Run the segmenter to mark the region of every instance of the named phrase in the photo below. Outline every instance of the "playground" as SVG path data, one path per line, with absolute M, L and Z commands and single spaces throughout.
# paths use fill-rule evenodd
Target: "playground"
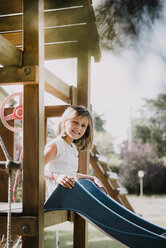
M 53 1 L 49 0 L 24 0 L 8 1 L 0 0 L 0 87 L 1 104 L 0 109 L 0 186 L 1 190 L 0 199 L 0 226 L 1 246 L 6 245 L 7 248 L 15 248 L 19 247 L 28 248 L 50 248 L 45 242 L 47 228 L 57 228 L 59 224 L 71 223 L 72 227 L 70 235 L 73 240 L 69 247 L 78 248 L 90 247 L 88 239 L 88 221 L 92 224 L 110 240 L 110 246 L 112 238 L 124 246 L 135 248 L 165 248 L 166 242 L 166 227 L 145 218 L 138 215 L 138 211 L 135 205 L 136 201 L 129 201 L 126 188 L 121 184 L 117 173 L 113 172 L 95 144 L 90 150 L 84 151 L 78 150 L 78 174 L 87 175 L 90 165 L 96 176 L 91 180 L 86 177 L 74 181 L 74 185 L 71 189 L 63 187 L 59 182 L 51 195 L 46 199 L 45 192 L 46 187 L 44 177 L 44 148 L 50 138 L 49 120 L 61 118 L 66 110 L 75 105 L 86 106 L 88 114 L 92 109 L 90 96 L 91 76 L 91 58 L 97 63 L 101 61 L 100 43 L 92 0 Z M 45 61 L 58 60 L 67 60 L 75 60 L 76 67 L 74 71 L 76 83 L 70 85 L 46 68 Z M 59 100 L 64 104 L 56 104 L 48 105 L 44 98 L 46 91 L 49 96 Z M 21 192 L 19 200 L 16 196 L 16 189 L 19 182 L 21 186 Z M 86 122 L 81 122 L 86 132 L 90 126 L 86 118 Z M 5 87 L 12 87 L 15 93 L 9 94 Z M 98 177 L 107 194 L 96 183 Z M 74 148 L 70 143 L 70 149 Z

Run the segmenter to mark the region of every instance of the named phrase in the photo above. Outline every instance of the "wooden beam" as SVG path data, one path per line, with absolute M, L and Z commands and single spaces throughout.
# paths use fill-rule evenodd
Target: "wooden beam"
M 79 41 L 86 42 L 86 43 L 90 41 L 89 39 L 87 40 L 88 33 L 88 29 L 87 24 L 80 24 L 78 25 L 70 26 L 66 26 L 56 27 L 45 29 L 45 43 L 51 43 L 71 41 Z M 22 31 L 18 32 L 14 32 L 6 33 L 2 33 L 2 36 L 7 39 L 11 42 L 16 46 L 21 46 L 23 45 L 22 36 Z
M 28 216 L 12 216 L 11 221 L 12 225 L 11 226 L 11 231 L 12 235 L 30 236 L 36 236 L 37 234 L 37 228 L 36 230 L 37 223 L 37 219 L 36 217 Z M 0 216 L 0 234 L 6 234 L 7 228 L 7 216 Z M 27 233 L 25 228 L 29 228 L 29 230 Z
M 45 29 L 45 43 L 57 42 L 74 41 L 82 41 L 86 39 L 87 41 L 87 25 L 85 24 L 79 24 L 81 25 L 70 26 L 60 27 Z
M 83 5 L 83 0 L 62 0 L 64 1 L 60 0 L 53 1 L 51 0 L 45 0 L 44 5 L 45 10 L 48 9 L 64 8 L 71 7 L 79 6 Z
M 90 93 L 91 95 L 90 88 L 90 82 L 91 74 L 90 76 L 91 64 L 91 59 L 90 52 L 88 51 L 84 51 L 84 53 L 81 53 L 78 57 L 77 68 L 77 79 L 78 97 L 78 104 L 81 104 L 85 106 L 90 109 Z
M 69 105 L 56 105 L 52 106 L 45 106 L 45 116 L 46 120 L 48 118 L 57 117 L 61 117 L 61 116 L 65 110 Z
M 54 74 L 48 70 L 46 68 L 45 71 L 45 90 L 51 94 L 55 96 L 63 101 L 67 103 L 71 103 L 70 92 L 70 86 L 65 83 L 64 81 L 59 78 Z
M 70 41 L 80 41 L 85 39 L 86 37 L 87 39 L 87 26 L 86 24 L 82 24 L 80 25 L 72 26 L 60 27 L 45 29 L 45 43 L 59 42 Z M 22 35 L 22 31 L 18 32 L 2 33 L 2 36 L 8 40 L 16 46 L 22 46 L 23 44 Z
M 66 210 L 62 210 L 58 211 L 53 211 L 45 212 L 44 215 L 44 227 L 46 227 L 54 225 L 68 221 L 68 211 Z
M 22 14 L 20 14 L 18 15 L 6 16 L 0 17 L 0 32 L 14 31 L 18 30 L 16 31 L 19 31 L 23 29 L 22 24 Z
M 63 9 L 62 11 L 62 9 L 55 11 L 49 11 L 44 14 L 45 21 L 44 26 L 45 24 L 45 28 L 51 27 L 64 25 L 75 24 L 84 23 L 85 21 L 84 15 L 84 11 L 83 7 L 77 7 L 79 8 Z M 19 31 L 23 30 L 23 27 L 22 22 L 23 18 L 22 14 L 17 15 L 7 16 L 0 17 L 0 32 Z
M 51 11 L 45 12 L 45 16 L 44 14 L 45 20 L 45 28 L 49 27 L 65 25 L 76 24 L 83 23 L 85 22 L 84 11 L 83 7 L 77 7 L 79 8 L 64 9 L 60 9 L 57 11 Z
M 10 41 L 10 42 L 16 46 L 22 46 L 23 44 L 23 40 L 22 35 L 23 35 L 22 31 L 18 32 L 6 33 L 2 33 L 2 36 L 6 39 Z
M 23 40 L 24 48 L 23 66 L 31 66 L 35 65 L 38 66 L 39 75 L 37 84 L 33 85 L 24 85 L 24 109 L 23 132 L 23 181 L 23 215 L 27 216 L 28 215 L 37 217 L 37 236 L 33 237 L 23 237 L 23 248 L 44 248 L 44 168 L 44 153 L 43 155 L 44 147 L 44 77 L 45 79 L 44 71 L 44 1 L 40 0 L 31 1 L 27 0 L 23 0 L 23 18 L 24 42 Z
M 0 11 L 0 15 L 10 14 L 17 13 L 22 13 L 23 9 L 22 8 L 22 0 L 0 0 L 0 7 L 1 5 Z M 51 0 L 45 0 L 44 3 L 44 8 L 45 10 L 49 9 L 64 8 L 78 6 L 83 5 L 83 0 L 62 0 L 64 1 L 60 0 L 53 1 Z
M 99 62 L 101 57 L 101 54 L 99 44 L 99 36 L 97 31 L 97 27 L 95 23 L 96 21 L 95 15 L 91 2 L 89 0 L 85 0 L 84 3 L 85 15 L 85 19 L 88 27 L 89 41 L 89 46 L 91 53 L 91 55 L 93 55 L 95 59 L 95 62 Z
M 1 35 L 0 36 L 0 64 L 1 64 L 5 66 L 21 66 L 22 64 L 22 54 L 20 50 L 20 49 L 17 48 L 10 42 Z
M 83 53 L 78 56 L 77 63 L 77 79 L 78 97 L 77 104 L 79 105 L 83 105 L 90 109 L 90 73 L 91 61 L 90 52 L 88 51 L 84 51 L 84 53 Z M 76 213 L 76 216 L 74 224 L 74 248 L 83 248 L 87 247 L 88 240 L 87 237 L 88 231 L 87 226 L 87 222 L 82 218 L 78 215 Z M 89 163 L 89 153 L 88 153 L 84 151 L 79 153 L 79 172 L 87 174 L 87 170 Z
M 81 51 L 81 46 L 77 43 L 79 42 L 70 42 L 70 43 L 52 44 L 46 44 L 45 47 L 45 60 L 63 59 L 68 58 L 75 58 L 79 55 Z
M 5 85 L 12 84 L 35 84 L 38 80 L 38 67 L 36 66 L 25 66 L 21 67 L 4 67 L 0 68 L 0 83 Z
M 21 13 L 22 11 L 22 0 L 0 0 L 0 7 L 1 5 L 0 11 L 0 15 L 10 14 L 17 13 Z
M 90 158 L 90 163 L 96 174 L 98 178 L 100 178 L 101 181 L 108 191 L 108 194 L 114 199 L 118 202 L 121 203 L 119 198 L 117 197 L 118 193 L 116 189 L 115 187 L 115 190 L 113 190 L 108 181 L 109 180 L 105 180 L 105 176 L 104 175 L 100 169 L 100 166 L 96 166 L 96 163 L 99 163 L 95 157 L 96 156 L 91 155 Z

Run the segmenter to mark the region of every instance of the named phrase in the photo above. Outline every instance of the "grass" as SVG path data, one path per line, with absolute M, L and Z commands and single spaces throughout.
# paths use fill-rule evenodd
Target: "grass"
M 165 216 L 166 208 L 166 195 L 162 196 L 155 196 L 157 195 L 149 196 L 143 196 L 142 198 L 138 196 L 133 195 L 129 195 L 128 198 L 136 213 L 140 215 L 145 219 L 155 224 L 162 226 L 166 228 L 166 214 Z M 59 248 L 72 248 L 73 246 L 72 233 L 73 235 L 73 224 L 69 222 L 68 222 L 51 227 L 50 227 L 45 230 L 45 240 L 44 247 L 47 248 L 56 248 L 56 233 L 60 234 L 59 235 Z M 126 248 L 126 246 L 118 242 L 119 241 L 114 240 L 107 236 L 105 234 L 98 230 L 90 224 L 88 224 L 88 248 Z

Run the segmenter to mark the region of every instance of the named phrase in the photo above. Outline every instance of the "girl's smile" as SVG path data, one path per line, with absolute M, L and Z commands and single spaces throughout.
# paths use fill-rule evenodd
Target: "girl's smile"
M 69 120 L 66 120 L 65 123 L 65 132 L 66 134 L 65 141 L 70 144 L 72 141 L 77 139 L 81 138 L 84 134 L 88 125 L 88 118 L 85 116 L 77 116 Z

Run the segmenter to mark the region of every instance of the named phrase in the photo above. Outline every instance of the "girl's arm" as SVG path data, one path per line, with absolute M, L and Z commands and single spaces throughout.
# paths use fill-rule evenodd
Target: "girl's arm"
M 57 155 L 57 147 L 56 143 L 52 143 L 48 144 L 45 148 L 44 153 L 44 164 L 46 165 L 51 159 Z
M 78 180 L 83 179 L 88 179 L 92 181 L 94 181 L 94 176 L 92 176 L 80 173 L 76 173 L 78 174 L 76 175 Z
M 108 194 L 107 190 L 100 181 L 97 177 L 84 174 L 80 173 L 77 173 L 77 178 L 78 180 L 83 179 L 88 179 L 92 181 L 101 189 L 107 194 Z
M 70 188 L 71 189 L 74 185 L 74 178 L 64 175 L 56 174 L 58 173 L 49 172 L 45 171 L 44 176 L 45 179 L 49 179 L 54 181 L 66 188 Z M 57 147 L 56 143 L 51 143 L 47 145 L 44 152 L 44 163 L 45 165 L 52 159 L 57 155 Z

